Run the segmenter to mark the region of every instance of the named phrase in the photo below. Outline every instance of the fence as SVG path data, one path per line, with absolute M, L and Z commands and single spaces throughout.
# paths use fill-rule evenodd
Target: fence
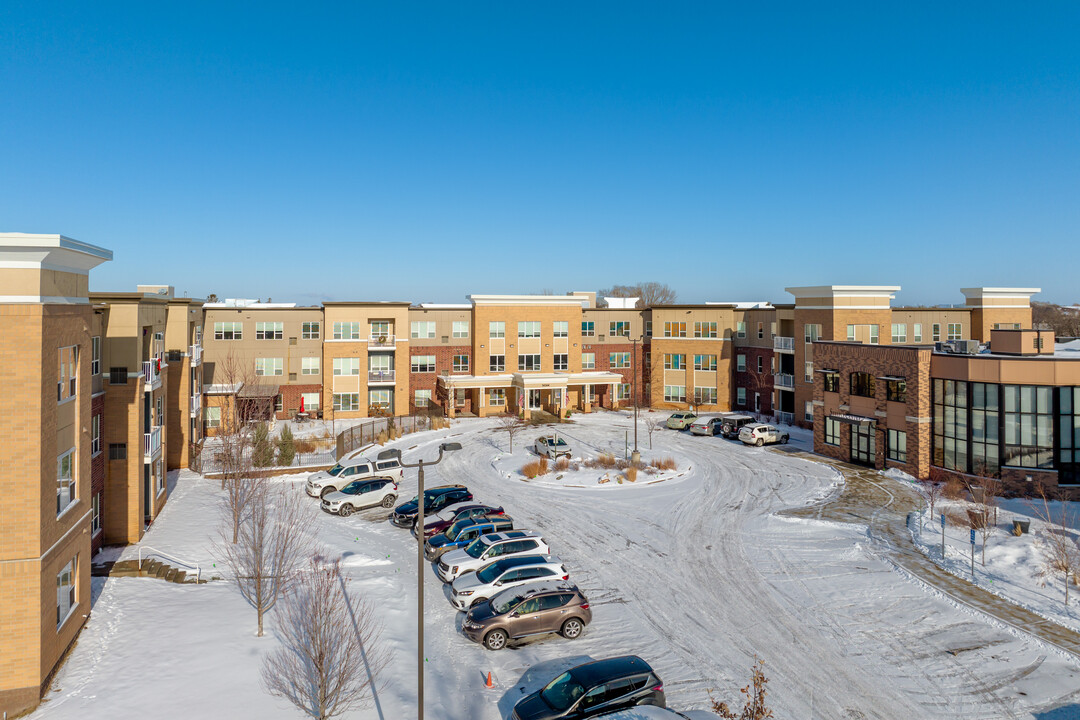
M 386 432 L 392 427 L 400 430 L 406 434 L 423 430 L 430 429 L 431 418 L 427 413 L 401 416 L 377 418 L 362 423 L 346 429 L 337 435 L 337 447 L 335 460 L 339 460 L 358 448 L 375 443 L 380 432 Z

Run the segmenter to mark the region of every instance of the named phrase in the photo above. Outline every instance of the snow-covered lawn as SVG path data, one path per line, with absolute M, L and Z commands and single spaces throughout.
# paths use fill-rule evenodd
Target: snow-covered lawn
M 532 427 L 514 438 L 514 453 L 492 419 L 455 421 L 450 429 L 406 435 L 396 443 L 407 460 L 432 459 L 448 438 L 464 445 L 425 473 L 428 485 L 465 482 L 478 500 L 503 505 L 520 528 L 540 530 L 590 600 L 595 619 L 579 640 L 546 637 L 498 652 L 489 652 L 460 634 L 461 615 L 448 604 L 445 588 L 425 564 L 426 716 L 448 720 L 505 719 L 516 701 L 568 666 L 590 659 L 635 652 L 648 660 L 664 680 L 670 706 L 678 709 L 703 709 L 710 689 L 729 702 L 737 699 L 756 655 L 765 659 L 772 707 L 781 718 L 1027 717 L 1071 701 L 1080 672 L 1079 664 L 1024 635 L 996 626 L 890 569 L 862 528 L 775 516 L 836 491 L 840 478 L 834 469 L 776 450 L 667 430 L 655 432 L 650 451 L 643 427 L 638 434 L 644 458 L 672 457 L 681 476 L 657 483 L 572 487 L 523 480 L 517 470 L 536 457 L 529 448 L 536 437 L 552 430 Z M 276 645 L 273 611 L 267 617 L 268 636 L 255 638 L 255 615 L 228 581 L 182 586 L 151 579 L 114 578 L 105 582 L 78 645 L 57 677 L 56 689 L 34 717 L 53 718 L 301 717 L 297 711 L 264 693 L 257 679 L 261 658 Z M 386 670 L 375 706 L 352 717 L 397 720 L 416 716 L 416 545 L 410 533 L 385 522 L 386 511 L 371 510 L 344 519 L 319 513 L 318 541 L 342 560 L 355 589 L 378 609 L 394 659 Z M 218 523 L 219 482 L 185 472 L 179 475 L 168 504 L 142 544 L 198 563 L 222 576 L 210 544 Z M 623 455 L 628 413 L 584 414 L 557 428 L 582 456 Z M 403 500 L 416 494 L 415 475 L 410 471 L 402 487 Z M 303 474 L 279 479 L 300 489 Z M 488 670 L 494 675 L 495 689 L 482 687 Z M 806 446 L 807 433 L 793 434 L 793 444 Z

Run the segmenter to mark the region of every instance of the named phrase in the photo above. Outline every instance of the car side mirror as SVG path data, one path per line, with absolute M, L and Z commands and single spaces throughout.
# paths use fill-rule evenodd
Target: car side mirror
M 500 580 L 496 580 L 494 584 L 496 586 L 502 586 L 503 584 L 504 583 Z

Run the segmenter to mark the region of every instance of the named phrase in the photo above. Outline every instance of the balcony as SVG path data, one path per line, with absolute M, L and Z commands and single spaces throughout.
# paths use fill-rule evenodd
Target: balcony
M 201 410 L 201 393 L 198 393 L 190 397 L 190 417 L 198 417 Z
M 202 348 L 201 344 L 190 345 L 189 351 L 190 365 L 193 367 L 200 365 L 202 357 Z
M 155 425 L 149 433 L 144 433 L 144 463 L 152 463 L 160 455 L 161 451 L 162 428 Z
M 154 359 L 143 362 L 142 367 L 144 379 L 145 391 L 150 392 L 161 387 L 161 371 L 165 369 L 166 365 L 163 360 Z
M 395 370 L 387 370 L 385 371 L 369 371 L 368 378 L 368 384 L 395 384 Z
M 794 337 L 786 337 L 774 336 L 773 350 L 776 352 L 794 353 Z
M 785 412 L 781 411 L 776 413 L 777 418 L 779 423 L 790 425 L 794 424 L 794 417 L 793 413 Z
M 774 386 L 779 388 L 794 389 L 794 376 L 791 374 L 776 374 L 774 377 Z
M 394 349 L 396 346 L 396 339 L 394 335 L 380 334 L 373 334 L 369 336 L 368 347 L 377 349 L 379 348 Z

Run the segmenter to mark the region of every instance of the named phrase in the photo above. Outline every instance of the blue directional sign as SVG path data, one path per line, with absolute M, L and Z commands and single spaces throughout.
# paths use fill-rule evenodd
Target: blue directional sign
M 971 529 L 970 532 L 970 542 L 973 546 L 975 543 L 975 536 L 976 532 L 975 529 Z

